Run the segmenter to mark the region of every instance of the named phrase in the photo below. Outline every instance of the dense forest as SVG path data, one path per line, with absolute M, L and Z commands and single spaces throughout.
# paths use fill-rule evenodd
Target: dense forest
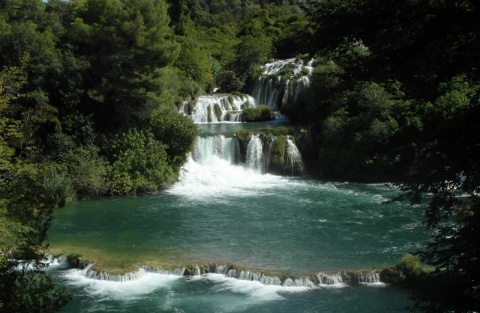
M 480 38 L 480 4 L 473 0 L 383 0 L 268 1 L 264 0 L 48 0 L 0 0 L 0 312 L 26 312 L 34 306 L 41 312 L 55 311 L 68 301 L 68 295 L 43 271 L 46 233 L 52 220 L 52 210 L 74 200 L 117 195 L 128 195 L 159 190 L 175 182 L 198 133 L 193 121 L 177 112 L 180 105 L 216 88 L 223 92 L 246 92 L 262 64 L 273 58 L 313 58 L 315 62 L 310 85 L 295 104 L 282 107 L 281 112 L 302 129 L 303 154 L 311 171 L 325 178 L 370 181 L 396 181 L 405 192 L 404 199 L 414 203 L 427 201 L 426 224 L 435 231 L 430 243 L 418 256 L 436 269 L 426 277 L 406 272 L 406 284 L 423 286 L 414 290 L 418 309 L 430 312 L 464 312 L 480 310 L 479 231 L 480 132 L 477 120 L 480 116 L 480 76 L 479 72 Z

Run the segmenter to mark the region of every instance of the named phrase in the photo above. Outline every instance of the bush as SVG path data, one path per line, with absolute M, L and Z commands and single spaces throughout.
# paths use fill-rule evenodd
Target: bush
M 177 173 L 186 161 L 188 152 L 190 152 L 197 137 L 199 132 L 197 127 L 191 119 L 182 115 L 172 108 L 166 106 L 154 114 L 149 124 L 149 128 L 155 139 L 165 144 L 166 146 L 167 160 L 172 169 Z
M 249 141 L 252 135 L 252 133 L 247 129 L 241 129 L 237 131 L 235 135 L 241 141 Z
M 173 171 L 167 160 L 166 146 L 154 138 L 153 134 L 147 131 L 139 131 L 135 129 L 130 129 L 129 131 L 116 136 L 111 143 L 114 161 L 109 171 L 109 183 L 111 193 L 123 195 L 159 190 L 164 184 L 169 183 L 173 180 L 175 176 Z
M 263 105 L 261 105 L 255 108 L 245 108 L 243 111 L 243 119 L 247 122 L 253 122 L 268 121 L 273 119 L 272 116 L 272 111 L 269 106 Z
M 291 134 L 291 130 L 289 128 L 282 126 L 278 127 L 267 127 L 267 134 L 273 136 L 286 136 Z
M 432 273 L 433 269 L 432 268 L 421 263 L 420 259 L 416 256 L 407 253 L 395 267 L 388 268 L 383 270 L 380 274 L 381 281 L 386 283 L 390 283 L 400 285 L 410 285 L 424 278 L 428 275 Z
M 192 80 L 187 80 L 182 83 L 182 84 L 180 88 L 180 95 L 185 98 L 190 98 L 188 99 L 194 100 L 203 93 L 204 93 L 204 88 L 201 84 L 196 82 Z
M 43 185 L 42 183 L 44 201 L 48 204 L 53 207 L 61 207 L 75 199 L 75 191 L 71 181 L 67 176 L 65 169 L 58 165 L 53 165 L 48 167 L 47 172 L 43 179 Z
M 84 147 L 79 147 L 70 151 L 65 162 L 66 167 L 78 198 L 83 199 L 98 197 L 104 195 L 107 189 L 106 182 L 107 173 L 109 165 L 107 161 L 99 155 L 96 146 L 86 146 Z

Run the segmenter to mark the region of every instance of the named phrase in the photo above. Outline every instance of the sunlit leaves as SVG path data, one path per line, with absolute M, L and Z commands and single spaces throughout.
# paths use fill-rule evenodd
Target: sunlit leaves
M 112 194 L 135 194 L 139 192 L 154 191 L 158 190 L 164 184 L 171 182 L 174 176 L 171 168 L 167 162 L 167 153 L 164 145 L 153 137 L 152 133 L 145 131 L 139 131 L 135 129 L 130 129 L 129 131 L 118 135 L 112 142 L 112 157 L 113 161 L 112 166 L 108 174 L 110 187 Z

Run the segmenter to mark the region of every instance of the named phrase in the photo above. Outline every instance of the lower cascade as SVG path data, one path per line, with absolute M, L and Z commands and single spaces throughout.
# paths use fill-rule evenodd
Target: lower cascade
M 87 265 L 82 271 L 82 275 L 88 278 L 102 281 L 123 282 L 133 281 L 139 279 L 148 273 L 153 273 L 183 277 L 192 277 L 210 274 L 221 274 L 229 278 L 247 281 L 254 281 L 259 282 L 265 285 L 272 285 L 286 287 L 305 287 L 309 288 L 320 287 L 335 287 L 339 288 L 349 286 L 361 284 L 376 285 L 384 285 L 380 280 L 380 272 L 375 270 L 347 271 L 342 271 L 331 273 L 319 272 L 306 275 L 292 276 L 279 276 L 266 274 L 261 271 L 256 271 L 244 269 L 240 269 L 232 265 L 219 265 L 212 263 L 207 264 L 196 265 L 168 270 L 144 266 L 135 272 L 131 272 L 120 275 L 113 275 L 93 270 L 94 263 Z
M 226 161 L 231 164 L 236 164 L 240 163 L 241 159 L 241 154 L 239 140 L 235 137 L 226 137 L 222 135 L 215 136 L 203 137 L 198 137 L 193 152 L 193 158 L 197 163 L 204 164 L 211 164 L 214 158 L 218 158 Z
M 263 172 L 264 164 L 263 148 L 261 139 L 257 134 L 256 136 L 252 136 L 249 142 L 247 147 L 246 162 L 247 167 L 258 171 L 259 172 Z
M 216 136 L 198 137 L 192 153 L 192 157 L 195 162 L 202 165 L 212 165 L 217 160 L 221 160 L 225 161 L 229 164 L 243 166 L 248 169 L 260 173 L 271 173 L 283 175 L 302 175 L 304 168 L 302 157 L 298 149 L 293 140 L 288 137 L 284 136 L 269 138 L 258 135 L 253 135 L 246 141 L 242 143 L 236 136 L 228 137 L 221 135 Z

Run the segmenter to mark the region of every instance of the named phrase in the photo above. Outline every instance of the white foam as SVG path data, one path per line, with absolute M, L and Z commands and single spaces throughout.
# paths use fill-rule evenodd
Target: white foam
M 162 274 L 157 273 L 143 272 L 138 279 L 134 280 L 121 282 L 105 281 L 89 278 L 85 276 L 85 270 L 72 269 L 63 273 L 63 277 L 66 281 L 66 284 L 71 286 L 80 287 L 86 291 L 91 296 L 97 297 L 101 300 L 132 300 L 151 293 L 158 288 L 169 288 L 174 281 L 178 280 L 181 276 Z
M 385 283 L 381 282 L 362 282 L 359 284 L 364 285 L 370 287 L 386 287 L 387 285 Z
M 201 279 L 210 281 L 216 283 L 216 291 L 227 291 L 247 295 L 252 301 L 271 301 L 284 299 L 281 294 L 284 293 L 295 293 L 308 291 L 313 288 L 307 287 L 302 287 L 292 286 L 286 287 L 278 285 L 266 285 L 258 281 L 244 280 L 228 277 L 222 274 L 213 274 L 207 274 L 193 278 L 194 279 Z
M 166 192 L 168 193 L 198 200 L 211 200 L 212 198 L 224 198 L 226 194 L 230 197 L 243 197 L 262 193 L 274 188 L 284 186 L 288 180 L 279 176 L 265 174 L 261 174 L 257 171 L 240 165 L 233 165 L 227 161 L 216 157 L 212 157 L 212 161 L 207 164 L 200 164 L 190 158 L 182 170 L 179 181 Z

